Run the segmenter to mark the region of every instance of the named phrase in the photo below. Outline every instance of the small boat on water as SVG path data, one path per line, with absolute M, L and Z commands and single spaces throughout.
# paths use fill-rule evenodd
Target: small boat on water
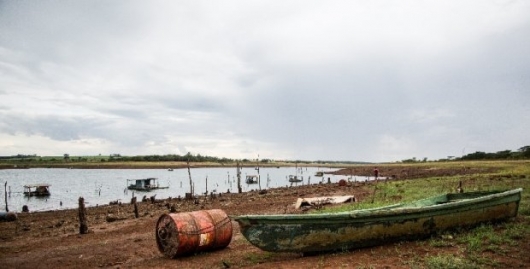
M 245 181 L 246 184 L 257 184 L 258 182 L 258 175 L 247 175 Z
M 24 188 L 24 192 L 23 192 L 25 196 L 50 196 L 50 194 L 51 194 L 49 190 L 50 184 L 47 184 L 43 183 L 41 184 L 37 184 L 25 185 Z
M 288 181 L 292 183 L 302 182 L 303 180 L 303 178 L 299 176 L 295 175 L 289 175 Z
M 315 174 L 316 177 L 323 177 L 324 176 L 324 172 L 322 171 L 317 171 Z
M 481 192 L 451 193 L 417 201 L 411 203 L 399 204 L 377 208 L 336 213 L 311 214 L 263 215 L 250 215 L 231 217 L 240 224 L 242 233 L 249 242 L 262 250 L 274 252 L 302 252 L 306 253 L 345 250 L 378 245 L 393 241 L 424 238 L 434 233 L 453 228 L 474 226 L 480 223 L 508 219 L 517 215 L 522 189 Z
M 157 189 L 166 189 L 170 187 L 163 187 L 159 186 L 158 179 L 156 178 L 146 178 L 144 179 L 127 179 L 127 183 L 128 187 L 127 188 L 131 190 L 144 191 L 149 191 Z M 130 184 L 129 182 L 133 182 L 135 184 Z

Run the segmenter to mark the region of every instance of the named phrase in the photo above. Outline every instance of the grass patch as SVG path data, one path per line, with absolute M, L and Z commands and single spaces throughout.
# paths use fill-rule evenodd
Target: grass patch
M 511 240 L 518 240 L 522 239 L 526 236 L 530 235 L 530 226 L 526 225 L 523 223 L 508 223 L 506 226 L 506 230 L 504 231 L 505 237 Z M 513 241 L 510 241 L 511 244 L 513 244 Z
M 524 189 L 519 207 L 519 215 L 530 216 L 530 161 L 503 161 L 485 162 L 461 162 L 439 163 L 427 163 L 432 169 L 453 167 L 457 169 L 460 167 L 466 167 L 481 168 L 485 170 L 492 170 L 496 172 L 477 174 L 456 175 L 440 177 L 433 177 L 394 181 L 381 181 L 376 184 L 369 184 L 360 187 L 365 189 L 371 194 L 362 201 L 333 208 L 324 208 L 320 211 L 326 213 L 366 209 L 389 205 L 399 203 L 404 203 L 452 192 L 455 192 L 460 181 L 465 191 L 478 191 L 501 190 L 520 188 Z
M 251 253 L 246 256 L 245 255 L 245 260 L 249 261 L 252 264 L 258 264 L 263 263 L 270 260 L 273 257 L 274 253 L 268 252 L 263 252 L 261 253 Z
M 430 256 L 425 259 L 425 264 L 426 268 L 431 269 L 471 269 L 480 268 L 478 265 L 471 261 L 458 257 L 448 254 L 444 255 Z
M 454 240 L 454 236 L 449 234 L 444 234 L 439 237 L 430 239 L 428 242 L 428 244 L 432 247 L 441 248 L 448 247 L 452 247 L 456 245 L 456 241 Z

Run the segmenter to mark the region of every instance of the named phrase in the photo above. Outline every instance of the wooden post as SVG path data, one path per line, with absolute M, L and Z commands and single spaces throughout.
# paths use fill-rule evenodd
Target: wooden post
M 131 201 L 134 207 L 135 218 L 139 218 L 138 208 L 137 204 L 137 200 L 136 197 L 134 197 L 130 200 L 133 200 Z
M 5 183 L 5 204 L 6 212 L 9 212 L 8 206 L 7 193 L 7 180 Z
M 374 184 L 374 191 L 373 191 L 371 203 L 373 204 L 375 200 L 376 190 L 377 190 L 377 186 L 378 185 Z
M 85 198 L 81 197 L 79 199 L 79 216 L 80 230 L 80 234 L 87 234 L 88 232 L 88 228 L 86 215 L 86 211 L 84 203 L 84 199 Z
M 193 199 L 194 194 L 193 185 L 190 169 L 189 158 L 189 157 L 188 155 L 187 164 L 189 178 L 190 188 L 190 195 L 189 199 Z
M 260 175 L 259 162 L 259 155 L 258 153 L 258 157 L 256 161 L 257 168 L 258 178 L 258 185 L 260 191 L 261 189 Z
M 241 180 L 241 174 L 239 160 L 237 163 L 237 179 L 238 193 L 242 193 Z

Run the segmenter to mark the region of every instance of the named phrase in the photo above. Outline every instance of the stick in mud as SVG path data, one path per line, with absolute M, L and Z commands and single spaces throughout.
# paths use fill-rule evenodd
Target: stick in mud
M 188 155 L 187 163 L 187 168 L 189 177 L 190 187 L 190 197 L 188 198 L 193 199 L 194 194 L 193 183 L 190 170 L 189 157 Z M 187 154 L 189 155 L 190 153 Z
M 80 230 L 80 234 L 87 234 L 88 232 L 88 228 L 86 215 L 86 211 L 84 203 L 84 199 L 83 197 L 79 197 L 79 216 Z
M 8 206 L 7 191 L 7 180 L 5 183 L 5 206 L 6 212 L 9 212 Z
M 376 183 L 375 185 L 374 183 L 374 191 L 373 191 L 371 203 L 373 204 L 374 203 L 377 187 Z
M 130 200 L 132 200 L 132 203 L 134 207 L 135 218 L 139 218 L 139 214 L 138 210 L 137 201 L 136 197 L 134 197 Z
M 238 160 L 237 165 L 237 181 L 238 189 L 238 193 L 242 193 L 241 180 L 241 170 L 240 165 Z

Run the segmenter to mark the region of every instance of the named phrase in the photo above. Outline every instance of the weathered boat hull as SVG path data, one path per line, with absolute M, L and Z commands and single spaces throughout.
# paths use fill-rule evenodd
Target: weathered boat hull
M 483 222 L 503 220 L 517 215 L 522 188 L 504 192 L 449 194 L 419 201 L 413 204 L 397 205 L 373 209 L 330 214 L 274 215 L 263 216 L 257 215 L 240 216 L 233 219 L 239 223 L 243 234 L 249 242 L 261 249 L 274 252 L 315 252 L 345 250 L 378 245 L 393 241 L 423 238 L 440 231 L 463 226 L 472 226 Z
M 30 197 L 34 196 L 41 197 L 45 197 L 50 196 L 50 192 L 49 189 L 50 185 L 48 184 L 43 183 L 41 184 L 37 184 L 25 185 L 24 188 L 24 195 Z
M 131 181 L 136 183 L 135 184 L 131 184 L 126 187 L 130 190 L 141 191 L 146 191 L 146 192 L 159 189 L 165 189 L 169 188 L 168 186 L 164 187 L 159 186 L 157 178 L 146 178 L 144 179 L 127 179 L 127 182 Z
M 24 192 L 24 195 L 30 197 L 36 196 L 37 197 L 46 197 L 52 195 L 49 193 L 33 192 Z
M 145 188 L 133 186 L 129 186 L 128 188 L 129 190 L 144 191 L 148 192 L 153 190 L 162 189 L 167 189 L 170 187 L 161 187 Z

